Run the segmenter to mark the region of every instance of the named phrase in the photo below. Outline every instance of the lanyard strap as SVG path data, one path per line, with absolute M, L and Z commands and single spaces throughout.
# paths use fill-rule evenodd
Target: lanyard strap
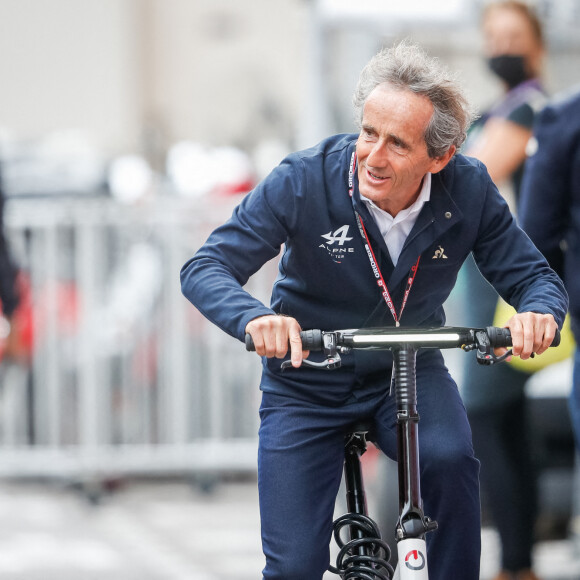
M 394 304 L 387 286 L 377 262 L 362 218 L 355 208 L 354 211 L 357 223 L 374 276 L 382 296 L 394 319 L 396 327 L 400 327 L 400 320 L 408 300 L 416 275 L 419 266 L 421 255 L 417 258 L 416 263 L 412 266 L 407 279 L 407 283 L 399 313 L 397 314 Z M 354 190 L 354 173 L 356 165 L 356 152 L 353 152 L 351 160 L 348 178 L 349 194 L 351 198 Z

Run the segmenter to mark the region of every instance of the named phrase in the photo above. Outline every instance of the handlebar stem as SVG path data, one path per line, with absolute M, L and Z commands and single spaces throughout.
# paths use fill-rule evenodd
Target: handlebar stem
M 400 514 L 397 526 L 397 541 L 407 538 L 424 538 L 426 532 L 436 528 L 436 523 L 424 515 L 420 486 L 419 451 L 419 442 L 418 429 L 419 415 L 417 409 L 416 362 L 417 349 L 408 344 L 393 349 L 393 379 L 397 409 L 397 437 L 399 469 L 399 500 Z

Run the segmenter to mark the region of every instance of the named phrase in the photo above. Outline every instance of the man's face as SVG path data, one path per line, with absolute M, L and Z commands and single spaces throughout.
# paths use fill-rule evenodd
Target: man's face
M 410 206 L 418 196 L 424 175 L 428 172 L 436 173 L 444 167 L 454 153 L 454 147 L 443 157 L 434 159 L 428 156 L 424 134 L 433 112 L 433 107 L 428 98 L 405 89 L 397 89 L 383 83 L 375 88 L 366 101 L 363 112 L 362 126 L 356 147 L 358 162 L 359 193 L 394 216 L 400 211 Z

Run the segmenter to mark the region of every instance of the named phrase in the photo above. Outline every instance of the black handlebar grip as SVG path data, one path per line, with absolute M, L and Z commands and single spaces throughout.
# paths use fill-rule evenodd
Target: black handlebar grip
M 490 340 L 491 347 L 508 347 L 512 346 L 511 335 L 509 328 L 487 327 L 486 331 Z M 555 347 L 559 346 L 561 338 L 560 332 L 557 328 L 555 336 L 550 346 Z
M 319 351 L 323 349 L 323 338 L 322 331 L 318 329 L 309 330 L 300 332 L 302 343 L 303 350 L 310 351 Z
M 490 341 L 490 345 L 495 348 L 500 347 L 508 347 L 512 346 L 511 335 L 509 328 L 502 328 L 491 326 L 486 328 L 486 331 Z
M 255 346 L 252 337 L 249 333 L 246 333 L 245 338 L 245 342 L 246 350 L 251 352 L 255 351 Z
M 312 351 L 319 351 L 323 349 L 323 344 L 322 331 L 318 329 L 313 329 L 311 330 L 301 331 L 300 334 L 303 350 Z M 246 334 L 245 339 L 246 351 L 255 351 L 255 346 L 252 338 L 250 334 Z

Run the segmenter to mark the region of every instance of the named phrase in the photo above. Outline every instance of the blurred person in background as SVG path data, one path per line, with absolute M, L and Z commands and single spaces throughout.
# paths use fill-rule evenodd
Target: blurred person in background
M 570 410 L 577 448 L 580 449 L 580 329 L 580 86 L 553 100 L 538 116 L 534 131 L 535 135 L 523 176 L 521 194 L 520 217 L 522 226 L 564 281 L 570 296 L 570 321 L 576 344 Z
M 534 540 L 534 527 L 537 516 L 537 487 L 527 429 L 526 406 L 524 386 L 530 375 L 505 363 L 487 369 L 470 367 L 464 378 L 462 392 L 472 429 L 475 454 L 481 462 L 481 482 L 487 505 L 499 534 L 502 552 L 502 568 L 496 580 L 532 580 L 537 578 L 532 569 L 532 551 Z M 485 56 L 489 67 L 502 83 L 503 93 L 496 103 L 474 123 L 463 150 L 466 155 L 474 156 L 485 164 L 492 178 L 512 208 L 516 208 L 522 173 L 535 115 L 546 99 L 541 80 L 544 45 L 542 26 L 534 10 L 524 2 L 510 1 L 489 3 L 484 9 L 482 23 Z M 469 303 L 466 309 L 467 325 L 486 326 L 493 320 L 498 302 L 497 294 L 482 277 L 474 262 L 469 260 L 462 271 L 465 294 Z
M 361 72 L 354 99 L 359 134 L 331 136 L 308 150 L 291 154 L 245 197 L 225 224 L 217 228 L 181 271 L 182 293 L 212 322 L 242 342 L 249 333 L 263 362 L 258 459 L 258 480 L 263 551 L 266 557 L 264 580 L 320 580 L 328 566 L 333 514 L 344 462 L 344 433 L 357 419 L 374 419 L 377 445 L 390 457 L 396 459 L 396 401 L 388 396 L 392 363 L 391 352 L 345 352 L 341 367 L 329 373 L 301 366 L 310 353 L 303 353 L 299 330 L 391 326 L 435 327 L 445 324 L 444 302 L 454 287 L 461 264 L 472 251 L 491 284 L 519 310 L 507 323 L 512 333 L 514 354 L 525 359 L 546 349 L 566 314 L 567 302 L 563 285 L 518 226 L 481 162 L 457 154 L 471 120 L 471 109 L 455 77 L 417 47 L 404 43 L 378 53 Z M 417 378 L 421 483 L 425 512 L 439 523 L 439 531 L 427 536 L 430 578 L 434 580 L 479 580 L 481 542 L 478 463 L 474 456 L 469 426 L 458 390 L 437 349 L 423 349 L 417 355 Z M 243 290 L 248 278 L 284 248 L 269 307 Z M 281 371 L 281 359 L 289 353 L 294 370 Z M 325 354 L 313 353 L 311 359 L 320 362 Z
M 19 358 L 19 354 L 21 349 L 17 337 L 12 319 L 19 303 L 19 295 L 17 285 L 17 270 L 12 260 L 4 229 L 4 207 L 5 201 L 4 190 L 0 174 L 0 297 L 2 312 L 0 319 L 0 332 L 1 356 L 5 356 Z
M 517 200 L 526 154 L 526 146 L 532 134 L 532 128 L 535 114 L 545 104 L 546 95 L 541 78 L 545 51 L 542 25 L 533 8 L 522 2 L 508 0 L 489 4 L 484 9 L 482 25 L 485 55 L 489 68 L 501 81 L 504 91 L 499 100 L 480 116 L 471 128 L 465 151 L 485 164 L 494 182 L 503 186 L 510 181 Z

